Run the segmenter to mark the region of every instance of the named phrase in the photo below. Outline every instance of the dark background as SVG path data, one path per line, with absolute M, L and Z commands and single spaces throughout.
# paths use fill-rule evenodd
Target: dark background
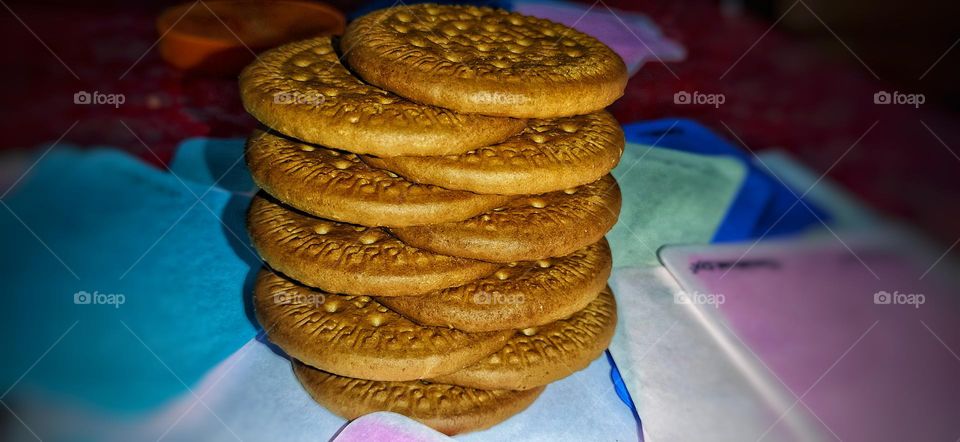
M 667 35 L 687 47 L 688 60 L 666 66 L 651 62 L 632 78 L 625 96 L 610 109 L 622 123 L 662 117 L 690 117 L 755 152 L 774 147 L 785 149 L 818 174 L 825 174 L 883 213 L 916 226 L 948 247 L 960 237 L 958 194 L 960 190 L 960 126 L 956 115 L 960 107 L 960 48 L 954 48 L 960 38 L 960 3 L 917 0 L 911 2 L 850 0 L 756 1 L 736 2 L 696 1 L 610 0 L 582 4 L 640 12 L 649 15 Z M 157 36 L 153 22 L 160 10 L 177 2 L 82 1 L 4 1 L 0 16 L 2 105 L 0 150 L 46 148 L 53 140 L 84 146 L 117 146 L 162 167 L 179 141 L 191 136 L 242 137 L 256 124 L 241 109 L 234 79 L 185 75 L 164 64 L 154 46 Z M 672 96 L 679 89 L 726 94 L 728 103 L 720 108 L 673 105 Z M 120 108 L 74 105 L 71 95 L 80 89 L 125 94 L 128 101 Z M 926 103 L 920 107 L 873 104 L 872 95 L 880 90 L 926 94 Z M 330 2 L 348 13 L 372 5 L 339 0 Z

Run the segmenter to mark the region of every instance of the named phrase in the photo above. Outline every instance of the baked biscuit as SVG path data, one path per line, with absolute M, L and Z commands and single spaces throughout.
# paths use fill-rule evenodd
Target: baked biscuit
M 338 149 L 381 156 L 412 155 L 441 155 L 457 153 L 498 142 L 520 131 L 525 125 L 524 120 L 463 114 L 450 110 L 414 103 L 361 81 L 355 77 L 342 65 L 329 37 L 319 37 L 287 44 L 265 52 L 242 72 L 239 79 L 242 102 L 248 112 L 264 124 L 282 133 L 308 142 Z
M 422 157 L 402 157 L 378 158 L 365 156 L 364 160 L 376 167 L 389 170 L 418 183 L 432 184 L 449 189 L 465 190 L 485 194 L 529 195 L 561 190 L 593 182 L 607 174 L 619 163 L 624 147 L 624 135 L 617 121 L 606 110 L 592 114 L 546 120 L 532 120 L 522 132 L 498 144 L 482 147 L 457 155 Z
M 378 302 L 421 324 L 449 327 L 470 332 L 483 332 L 510 329 L 519 329 L 543 325 L 569 316 L 584 308 L 603 290 L 611 271 L 612 261 L 611 252 L 606 240 L 601 241 L 563 257 L 515 263 L 503 266 L 491 275 L 458 287 L 449 288 L 418 296 L 378 298 Z
M 421 4 L 384 9 L 352 21 L 344 34 L 342 45 L 348 64 L 366 81 L 414 101 L 470 113 L 527 118 L 546 118 L 584 114 L 602 109 L 622 96 L 628 77 L 624 61 L 607 46 L 590 36 L 552 21 L 486 7 Z
M 264 268 L 258 276 L 255 285 L 253 303 L 256 316 L 269 339 L 291 356 L 315 367 L 344 376 L 387 381 L 398 381 L 419 379 L 446 374 L 472 364 L 503 346 L 514 332 L 502 332 L 470 334 L 452 329 L 420 326 L 385 308 L 370 297 L 337 295 L 310 289 Z
M 332 412 L 346 419 L 351 420 L 375 411 L 389 411 L 404 415 L 446 434 L 451 435 L 488 428 L 522 411 L 530 405 L 544 391 L 542 387 L 525 391 L 483 390 L 419 381 L 397 382 L 383 382 L 349 378 L 329 374 L 294 361 L 293 370 L 302 385 L 313 399 Z
M 497 269 L 497 264 L 437 254 L 409 246 L 396 239 L 384 230 L 335 222 L 311 217 L 258 195 L 253 198 L 248 214 L 248 229 L 253 246 L 271 267 L 302 283 L 328 292 L 356 295 L 401 296 L 421 294 L 448 287 L 458 286 L 489 274 Z
M 501 349 L 473 365 L 453 373 L 435 378 L 434 381 L 484 389 L 499 389 L 524 390 L 538 387 L 559 380 L 585 368 L 608 347 L 616 327 L 616 304 L 611 291 L 607 288 L 584 309 L 568 318 L 540 327 L 522 330 Z
M 246 161 L 255 183 L 268 193 L 286 204 L 315 216 L 343 222 L 368 226 L 394 226 L 399 227 L 460 221 L 496 207 L 510 200 L 509 196 L 483 195 L 465 191 L 448 190 L 436 186 L 413 183 L 390 172 L 370 167 L 354 154 L 307 144 L 277 134 L 256 130 L 247 142 Z
M 538 195 L 517 198 L 496 209 L 463 221 L 392 229 L 393 233 L 406 244 L 438 253 L 495 262 L 508 262 L 540 259 L 565 255 L 600 240 L 616 223 L 621 207 L 621 197 L 619 186 L 610 174 L 593 183 L 565 190 Z

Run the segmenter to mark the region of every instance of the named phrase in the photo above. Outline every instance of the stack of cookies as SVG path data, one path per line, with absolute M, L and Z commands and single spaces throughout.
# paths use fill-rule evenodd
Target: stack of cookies
M 292 357 L 295 374 L 314 400 L 348 420 L 380 409 L 401 413 L 449 434 L 489 427 L 528 407 L 548 384 L 582 369 L 603 353 L 614 332 L 617 308 L 606 282 L 611 270 L 611 251 L 603 235 L 616 223 L 622 196 L 609 171 L 618 163 L 624 146 L 623 134 L 614 118 L 602 109 L 621 96 L 627 77 L 622 59 L 594 38 L 553 22 L 494 9 L 462 6 L 415 5 L 377 11 L 354 21 L 341 39 L 317 38 L 285 45 L 262 54 L 239 78 L 244 105 L 264 126 L 249 138 L 245 159 L 262 192 L 253 201 L 247 219 L 252 242 L 269 267 L 260 272 L 253 291 L 256 315 L 270 340 Z

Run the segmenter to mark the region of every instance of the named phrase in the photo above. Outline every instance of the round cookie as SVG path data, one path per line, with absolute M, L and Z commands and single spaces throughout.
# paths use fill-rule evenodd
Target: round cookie
M 541 327 L 522 330 L 500 350 L 484 358 L 480 362 L 448 375 L 436 377 L 434 381 L 483 389 L 525 390 L 539 387 L 566 377 L 585 368 L 608 347 L 616 327 L 616 303 L 611 291 L 607 288 L 584 309 L 570 317 Z
M 470 113 L 528 118 L 547 118 L 589 113 L 606 107 L 622 96 L 628 77 L 624 61 L 608 47 L 591 36 L 552 21 L 485 7 L 425 5 L 421 4 L 384 9 L 359 18 L 349 25 L 341 42 L 349 66 L 366 81 L 414 101 Z
M 416 182 L 436 185 L 448 189 L 466 190 L 484 194 L 537 194 L 560 190 L 593 182 L 605 175 L 619 163 L 624 147 L 624 135 L 617 121 L 606 110 L 592 114 L 546 120 L 532 120 L 522 132 L 498 144 L 479 148 L 457 155 L 425 157 L 364 157 L 365 161 L 376 167 L 389 170 Z
M 390 229 L 400 240 L 409 245 L 442 254 L 495 262 L 524 261 L 563 256 L 600 240 L 616 224 L 621 206 L 621 195 L 619 187 L 612 175 L 607 175 L 596 182 L 562 191 L 517 198 L 494 210 L 463 221 L 429 225 Z
M 354 154 L 323 148 L 257 129 L 247 141 L 246 160 L 255 183 L 274 197 L 295 208 L 319 217 L 355 224 L 370 226 L 407 226 L 460 221 L 496 207 L 510 200 L 509 196 L 476 194 L 471 192 L 442 189 L 436 186 L 412 183 L 390 172 L 370 167 Z
M 329 292 L 357 295 L 400 296 L 421 294 L 440 289 L 464 284 L 496 271 L 497 264 L 441 255 L 409 246 L 396 239 L 380 228 L 370 228 L 314 218 L 282 206 L 271 200 L 259 195 L 253 198 L 248 214 L 248 229 L 253 246 L 270 266 L 303 283 Z
M 482 390 L 457 386 L 418 381 L 398 382 L 384 382 L 349 378 L 329 374 L 294 361 L 293 370 L 301 384 L 314 400 L 335 414 L 349 420 L 377 411 L 390 411 L 409 417 L 448 435 L 453 435 L 488 428 L 524 410 L 539 396 L 543 388 L 524 391 Z
M 363 82 L 355 77 L 342 65 L 329 37 L 319 37 L 287 44 L 265 52 L 242 72 L 239 79 L 242 102 L 248 112 L 267 126 L 283 133 L 308 142 L 339 149 L 382 156 L 409 155 L 440 155 L 457 153 L 498 142 L 524 128 L 524 120 L 464 114 L 449 110 L 414 103 Z
M 584 308 L 603 290 L 611 271 L 612 261 L 611 253 L 607 240 L 603 240 L 564 257 L 514 263 L 504 266 L 489 276 L 461 286 L 445 289 L 419 296 L 377 298 L 379 302 L 402 315 L 424 325 L 448 327 L 474 333 L 510 329 L 519 329 L 543 325 L 569 316 Z
M 253 303 L 257 319 L 270 340 L 291 356 L 313 366 L 339 375 L 386 381 L 413 380 L 450 373 L 473 363 L 503 346 L 514 332 L 470 334 L 452 329 L 421 326 L 389 310 L 368 296 L 342 296 L 309 289 L 264 268 L 260 273 L 255 283 Z

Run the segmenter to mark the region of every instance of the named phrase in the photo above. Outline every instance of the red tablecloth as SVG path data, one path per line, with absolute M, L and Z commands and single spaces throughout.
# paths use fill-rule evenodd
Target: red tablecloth
M 960 162 L 923 124 L 927 125 L 949 147 L 960 149 L 960 132 L 951 116 L 929 106 L 873 105 L 873 94 L 880 89 L 891 90 L 851 57 L 849 63 L 831 62 L 814 50 L 774 29 L 762 38 L 770 24 L 747 17 L 725 17 L 712 2 L 630 1 L 610 0 L 610 6 L 646 13 L 670 36 L 688 48 L 688 61 L 669 65 L 649 64 L 631 79 L 625 96 L 611 108 L 622 122 L 669 116 L 693 117 L 732 139 L 724 125 L 730 126 L 753 151 L 775 146 L 788 150 L 815 171 L 825 172 L 879 209 L 914 222 L 949 243 L 960 235 L 960 224 L 953 221 L 960 210 L 955 200 L 960 184 L 953 176 L 960 170 Z M 167 161 L 178 142 L 189 136 L 244 136 L 255 122 L 242 112 L 234 79 L 189 78 L 163 64 L 155 48 L 154 11 L 136 8 L 75 9 L 64 7 L 42 9 L 16 4 L 12 8 L 32 32 L 6 11 L 2 13 L 0 36 L 6 43 L 2 57 L 5 115 L 0 121 L 3 147 L 29 147 L 59 138 L 77 121 L 63 140 L 75 144 L 120 146 L 158 164 Z M 680 90 L 726 94 L 726 103 L 718 108 L 673 104 L 673 93 Z M 73 93 L 82 90 L 125 94 L 126 102 L 119 107 L 73 104 Z

